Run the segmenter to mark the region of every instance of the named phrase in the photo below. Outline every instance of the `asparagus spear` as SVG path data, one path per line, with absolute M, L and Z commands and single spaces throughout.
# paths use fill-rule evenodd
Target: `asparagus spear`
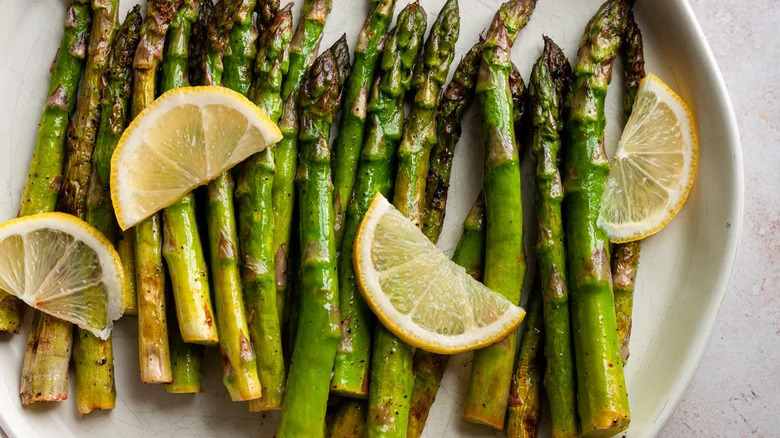
M 454 116 L 458 113 L 462 115 L 463 109 L 459 110 L 454 105 L 458 96 L 468 95 L 473 96 L 476 85 L 476 75 L 481 59 L 481 43 L 477 43 L 460 63 L 465 61 L 474 67 L 464 77 L 457 69 L 439 107 L 439 116 L 443 111 L 450 116 L 446 119 L 440 119 L 440 123 L 456 124 L 449 127 L 446 132 L 440 131 L 440 137 L 432 152 L 431 165 L 437 167 L 433 176 L 429 168 L 428 183 L 437 187 L 433 202 L 426 201 L 426 208 L 423 215 L 423 231 L 430 240 L 437 242 L 444 216 L 437 213 L 443 213 L 446 207 L 446 198 L 453 154 L 452 149 L 448 152 L 442 145 L 443 141 L 453 149 L 457 140 L 449 135 L 460 136 L 460 119 Z M 412 411 L 408 433 L 409 437 L 419 437 L 439 388 L 449 357 L 428 352 L 419 349 L 415 352 L 413 364 L 415 383 L 411 401 Z M 513 118 L 516 127 L 525 120 L 524 111 L 526 98 L 525 85 L 519 72 L 513 65 L 509 80 L 513 106 Z M 460 83 L 458 87 L 465 86 L 469 89 L 449 90 L 456 78 Z M 476 56 L 474 60 L 465 60 L 472 54 Z M 460 104 L 465 106 L 467 101 L 460 100 Z M 425 231 L 426 217 L 429 227 Z M 453 100 L 448 102 L 450 92 Z M 458 65 L 459 69 L 466 66 Z M 446 174 L 446 180 L 441 177 Z
M 300 90 L 300 163 L 296 178 L 300 197 L 300 246 L 302 250 L 300 291 L 301 295 L 299 324 L 277 437 L 323 437 L 329 385 L 339 338 L 338 281 L 337 276 L 330 171 L 329 131 L 341 97 L 341 88 L 349 71 L 349 52 L 344 34 L 334 45 L 319 56 L 312 66 Z
M 124 294 L 124 315 L 138 315 L 137 305 L 135 259 L 135 230 L 131 228 L 127 230 L 119 232 L 117 238 L 117 251 L 123 266 L 126 282 Z M 124 96 L 129 97 L 130 91 L 130 87 Z
M 167 325 L 165 295 L 165 273 L 162 254 L 162 231 L 160 215 L 156 214 L 135 227 L 135 258 L 138 316 L 139 357 L 142 383 L 170 383 L 172 378 Z M 163 44 L 168 27 L 182 0 L 149 0 L 147 4 L 147 14 L 141 27 L 141 39 L 135 54 L 134 63 L 134 76 L 131 117 L 135 117 L 154 101 L 158 66 L 163 54 Z
M 61 173 L 63 165 L 65 132 L 68 121 L 69 112 L 75 107 L 78 87 L 84 65 L 86 50 L 86 40 L 89 33 L 90 9 L 88 0 L 70 0 L 67 5 L 63 36 L 52 68 L 48 92 L 37 135 L 34 153 L 29 168 L 27 180 L 22 194 L 19 217 L 39 213 L 53 211 L 56 205 Z M 18 333 L 25 307 L 22 301 L 0 290 L 0 332 Z
M 484 284 L 518 305 L 525 272 L 525 264 L 523 247 L 522 210 L 518 152 L 515 146 L 515 133 L 512 115 L 513 106 L 509 83 L 511 65 L 509 57 L 512 43 L 520 29 L 525 26 L 535 7 L 535 0 L 511 0 L 503 4 L 493 19 L 483 46 L 482 59 L 477 85 L 477 93 L 482 111 L 486 161 L 485 166 L 484 186 L 487 218 L 485 266 Z M 505 339 L 474 353 L 471 376 L 463 417 L 467 421 L 486 425 L 498 429 L 503 428 L 516 346 L 516 333 L 512 333 Z
M 352 196 L 355 183 L 360 152 L 363 144 L 363 136 L 366 117 L 366 108 L 369 97 L 369 88 L 373 82 L 380 57 L 385 36 L 393 16 L 396 0 L 378 0 L 371 3 L 370 10 L 358 37 L 353 68 L 345 88 L 344 105 L 336 144 L 334 170 L 334 199 L 336 243 L 337 250 L 341 248 L 347 204 Z
M 613 288 L 616 312 L 618 335 L 621 348 L 621 356 L 624 366 L 629 358 L 629 342 L 631 329 L 633 294 L 639 261 L 641 243 L 638 241 L 615 245 L 613 251 L 614 255 L 612 261 Z M 628 17 L 628 25 L 621 45 L 623 53 L 625 81 L 624 110 L 627 119 L 630 115 L 640 82 L 645 75 L 642 36 L 631 11 Z
M 67 158 L 57 204 L 57 209 L 81 218 L 85 218 L 87 186 L 91 169 L 91 160 L 100 112 L 100 87 L 108 62 L 108 52 L 116 30 L 117 12 L 117 1 L 102 2 L 95 0 L 92 4 L 93 17 L 87 49 L 87 62 L 74 119 L 67 129 Z M 73 328 L 71 324 L 42 314 L 30 335 L 28 345 L 37 351 L 26 353 L 23 367 L 22 386 L 23 400 L 30 393 L 35 394 L 32 399 L 47 400 L 36 395 L 53 389 L 59 392 L 52 399 L 67 399 L 68 368 L 73 340 Z M 79 407 L 85 409 L 88 404 L 101 402 L 104 395 L 99 393 L 103 382 L 99 382 L 94 388 L 96 392 L 89 392 L 92 388 L 81 379 L 79 387 Z M 77 364 L 88 363 L 92 360 L 99 360 L 103 353 L 96 338 L 79 345 L 83 360 L 77 360 Z M 113 380 L 113 373 L 102 376 Z M 109 382 L 108 389 L 112 388 L 114 382 Z M 32 372 L 32 376 L 23 373 Z
M 171 370 L 172 378 L 171 382 L 164 385 L 165 392 L 178 394 L 199 393 L 202 389 L 202 384 L 203 372 L 202 372 L 205 349 L 203 345 L 187 343 L 182 339 L 181 332 L 175 329 L 169 331 L 169 340 L 171 363 Z M 168 290 L 168 303 L 167 308 L 168 318 L 174 322 L 178 322 L 170 284 L 171 282 L 167 283 Z
M 583 436 L 612 436 L 628 427 L 630 416 L 617 331 L 606 233 L 597 224 L 599 205 L 608 171 L 608 163 L 604 151 L 604 101 L 614 62 L 626 24 L 626 18 L 630 8 L 626 0 L 608 0 L 599 10 L 587 25 L 579 50 L 579 60 L 574 70 L 571 109 L 568 119 L 565 157 L 564 201 L 568 272 L 574 273 L 569 282 L 571 293 L 571 319 L 573 328 L 577 379 L 578 409 Z
M 257 15 L 256 27 L 261 34 L 273 25 L 280 8 L 280 0 L 263 0 L 256 3 L 255 11 Z
M 423 431 L 431 407 L 434 401 L 444 373 L 449 356 L 429 353 L 424 354 L 422 350 L 417 350 L 414 357 L 414 389 L 412 394 L 409 424 L 407 430 L 407 438 L 419 438 Z M 463 233 L 453 256 L 453 261 L 464 268 L 474 279 L 481 280 L 483 272 L 485 239 L 484 228 L 484 197 L 480 194 L 465 220 L 463 226 Z
M 289 46 L 292 35 L 292 9 L 293 3 L 289 3 L 277 13 L 272 24 L 262 33 L 259 41 L 257 55 L 255 62 L 255 77 L 253 85 L 256 93 L 251 97 L 257 105 L 264 110 L 270 119 L 276 123 L 281 116 L 283 103 L 281 95 L 282 81 L 289 68 Z
M 526 305 L 528 310 L 516 369 L 512 379 L 507 417 L 507 438 L 537 438 L 541 413 L 543 357 L 540 353 L 546 334 L 543 325 L 542 288 L 537 282 L 532 290 Z
M 403 135 L 398 152 L 398 172 L 396 176 L 394 195 L 394 205 L 403 214 L 419 226 L 421 222 L 425 180 L 431 147 L 436 140 L 436 112 L 449 67 L 454 55 L 454 44 L 458 37 L 460 21 L 457 0 L 449 0 L 443 7 L 433 25 L 422 56 L 415 68 L 413 83 L 416 89 L 412 111 L 404 125 Z M 378 327 L 374 339 L 373 366 L 371 372 L 372 383 L 369 396 L 369 431 L 372 436 L 405 436 L 408 427 L 410 403 L 414 382 L 412 368 L 412 349 L 387 331 L 384 327 Z
M 139 38 L 139 32 L 142 20 L 139 7 L 135 6 L 128 14 L 124 22 L 119 28 L 108 53 L 107 68 L 103 82 L 105 87 L 100 104 L 101 110 L 100 122 L 92 157 L 92 165 L 86 202 L 86 221 L 100 231 L 112 242 L 116 241 L 117 226 L 110 198 L 109 182 L 110 158 L 127 120 L 127 109 L 131 83 L 130 74 L 133 57 Z M 76 377 L 78 410 L 83 415 L 99 409 L 111 409 L 115 407 L 116 394 L 114 376 L 113 351 L 112 340 L 103 341 L 85 330 L 77 329 L 77 334 L 74 340 L 73 359 Z
M 456 69 L 450 82 L 444 92 L 437 114 L 437 142 L 434 146 L 431 155 L 427 178 L 422 227 L 423 233 L 433 242 L 437 241 L 443 224 L 453 158 L 455 149 L 461 134 L 461 121 L 465 110 L 472 102 L 476 85 L 477 72 L 481 61 L 482 42 L 474 45 L 461 60 Z
M 181 338 L 184 342 L 211 345 L 218 343 L 218 337 L 209 287 L 207 268 L 202 244 L 195 219 L 194 195 L 190 193 L 172 205 L 164 209 L 162 214 L 163 230 L 163 253 L 171 280 L 179 332 L 180 336 L 171 336 L 171 340 Z M 197 17 L 200 0 L 184 0 L 172 20 L 166 38 L 165 55 L 162 62 L 161 92 L 189 85 L 188 78 L 188 48 L 192 26 Z
M 274 236 L 273 245 L 276 275 L 277 305 L 283 310 L 288 288 L 288 254 L 292 223 L 294 200 L 294 177 L 298 156 L 297 142 L 298 138 L 298 92 L 317 51 L 326 19 L 330 12 L 332 0 L 304 0 L 301 18 L 289 46 L 289 68 L 282 84 L 282 110 L 279 126 L 284 138 L 275 146 L 274 157 L 276 171 L 273 180 Z
M 563 191 L 558 165 L 558 155 L 561 143 L 560 132 L 563 128 L 562 117 L 562 104 L 570 86 L 571 68 L 561 49 L 550 39 L 546 37 L 543 55 L 535 62 L 531 79 L 533 126 L 533 153 L 537 161 L 535 194 L 539 233 L 537 249 L 543 294 L 546 368 L 544 383 L 550 403 L 553 437 L 577 436 L 578 432 L 573 351 L 571 337 L 565 253 L 563 245 L 563 228 L 561 206 Z
M 285 373 L 281 334 L 281 317 L 277 303 L 273 253 L 273 219 L 272 190 L 275 167 L 272 147 L 249 158 L 239 169 L 236 196 L 238 203 L 238 220 L 242 254 L 242 274 L 249 330 L 257 358 L 258 373 L 263 392 L 261 398 L 250 402 L 250 411 L 262 411 L 280 408 L 284 391 Z M 289 65 L 289 54 L 287 47 L 292 35 L 292 4 L 287 4 L 276 16 L 273 23 L 264 31 L 260 41 L 255 66 L 256 76 L 254 86 L 256 93 L 255 101 L 275 123 L 281 115 L 281 99 L 280 95 L 282 78 Z
M 470 49 L 457 66 L 452 79 L 445 90 L 437 112 L 437 141 L 432 150 L 427 177 L 425 206 L 422 227 L 423 233 L 433 242 L 437 241 L 442 227 L 446 205 L 449 180 L 455 148 L 461 133 L 461 121 L 464 112 L 473 99 L 477 73 L 481 59 L 482 45 L 480 41 Z M 407 434 L 411 437 L 420 437 L 431 407 L 434 401 L 448 361 L 448 356 L 427 352 L 418 348 L 413 357 L 414 386 L 411 398 L 411 412 Z
M 341 317 L 341 339 L 337 353 L 331 389 L 337 393 L 360 398 L 367 398 L 371 339 L 371 314 L 360 295 L 356 282 L 351 256 L 353 243 L 361 220 L 377 191 L 390 197 L 394 165 L 393 160 L 402 134 L 404 97 L 411 84 L 411 73 L 420 51 L 427 23 L 425 13 L 418 3 L 412 3 L 400 12 L 394 29 L 387 34 L 377 76 L 373 84 L 367 110 L 365 143 L 362 148 L 354 195 L 347 206 L 345 229 L 341 253 L 347 256 L 339 258 L 339 293 Z
M 365 434 L 366 422 L 366 413 L 367 409 L 366 402 L 362 400 L 344 399 L 337 408 L 333 417 L 327 425 L 326 438 L 363 438 Z
M 173 322 L 173 328 L 168 332 L 171 357 L 171 382 L 165 385 L 165 391 L 172 393 L 196 393 L 201 391 L 202 367 L 204 347 L 193 343 L 213 344 L 218 340 L 211 302 L 205 259 L 195 215 L 194 194 L 190 193 L 163 211 L 163 243 L 162 250 L 170 277 L 169 289 L 172 293 L 167 302 L 170 307 L 167 312 L 169 320 Z M 188 51 L 192 27 L 198 15 L 200 0 L 183 0 L 172 20 L 166 36 L 165 51 L 162 63 L 161 92 L 189 85 L 188 74 Z
M 212 274 L 215 291 L 217 325 L 220 336 L 220 345 L 223 361 L 223 381 L 233 401 L 252 400 L 261 397 L 261 387 L 257 372 L 256 357 L 250 339 L 241 284 L 238 235 L 233 199 L 235 186 L 231 172 L 227 171 L 208 184 L 208 208 L 207 217 Z M 239 72 L 245 72 L 254 55 L 249 47 L 254 44 L 255 35 L 252 28 L 251 13 L 254 8 L 254 0 L 222 0 L 208 20 L 208 45 L 205 68 L 205 80 L 207 84 L 220 84 L 239 92 L 247 90 L 251 78 Z M 222 51 L 225 46 L 229 48 L 223 64 Z M 222 72 L 226 70 L 231 71 L 223 77 Z

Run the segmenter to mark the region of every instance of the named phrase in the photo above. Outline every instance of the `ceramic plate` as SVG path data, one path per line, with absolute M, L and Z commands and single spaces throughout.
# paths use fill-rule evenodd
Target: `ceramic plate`
M 644 242 L 635 300 L 631 355 L 626 371 L 632 416 L 629 437 L 649 437 L 661 430 L 683 394 L 701 358 L 727 286 L 739 238 L 743 206 L 742 158 L 735 119 L 721 75 L 689 5 L 683 0 L 638 1 L 636 15 L 645 37 L 647 70 L 656 73 L 686 100 L 696 114 L 701 144 L 698 174 L 687 204 L 666 229 Z M 203 395 L 168 395 L 161 386 L 143 386 L 139 380 L 135 318 L 121 319 L 115 331 L 115 357 L 118 398 L 114 412 L 97 412 L 82 420 L 72 400 L 22 410 L 18 395 L 19 379 L 29 322 L 19 336 L 0 335 L 0 427 L 12 437 L 27 438 L 56 436 L 173 437 L 273 437 L 279 413 L 249 414 L 245 405 L 231 402 L 219 380 L 219 354 L 213 349 L 207 360 Z M 0 221 L 15 217 L 33 146 L 48 82 L 48 69 L 61 37 L 65 0 L 0 0 L 0 143 Z M 540 0 L 528 27 L 520 33 L 511 56 L 526 78 L 542 47 L 542 33 L 554 38 L 575 62 L 577 46 L 586 23 L 599 6 L 602 0 Z M 463 135 L 455 160 L 451 194 L 441 246 L 451 252 L 459 238 L 461 223 L 480 188 L 483 162 L 478 113 L 472 109 L 465 117 Z M 452 360 L 425 430 L 425 437 L 495 437 L 495 433 L 460 421 L 471 356 L 466 353 Z M 353 48 L 369 4 L 364 0 L 334 0 L 333 12 L 328 20 L 323 42 L 324 48 L 346 31 Z M 501 2 L 497 0 L 461 0 L 462 24 L 456 60 L 475 42 Z M 621 67 L 616 68 L 608 99 L 608 148 L 613 151 L 620 131 Z M 527 151 L 524 157 L 524 197 L 532 200 L 532 171 Z M 445 0 L 423 0 L 430 24 Z M 526 230 L 535 230 L 530 202 L 526 202 Z M 124 0 L 121 6 L 121 17 L 137 0 Z M 530 249 L 534 236 L 528 231 L 526 244 Z M 397 10 L 409 1 L 400 0 Z

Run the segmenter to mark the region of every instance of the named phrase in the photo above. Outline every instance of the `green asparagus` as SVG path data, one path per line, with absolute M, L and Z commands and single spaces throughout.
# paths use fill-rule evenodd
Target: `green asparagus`
M 632 320 L 633 295 L 640 254 L 641 245 L 638 241 L 614 245 L 612 264 L 613 288 L 616 312 L 618 335 L 621 348 L 621 357 L 625 366 L 629 356 L 629 344 Z M 628 18 L 628 25 L 621 44 L 624 63 L 624 86 L 625 90 L 624 99 L 624 112 L 626 119 L 630 116 L 639 85 L 645 75 L 642 36 L 631 11 Z
M 541 349 L 546 334 L 543 327 L 542 287 L 536 282 L 531 292 L 526 305 L 527 311 L 524 330 L 515 373 L 512 378 L 507 418 L 507 438 L 537 438 L 541 414 L 542 384 L 542 376 L 544 367 Z
M 331 9 L 332 0 L 304 0 L 301 18 L 289 46 L 289 68 L 282 84 L 282 111 L 279 126 L 284 138 L 274 147 L 275 171 L 272 190 L 274 215 L 274 239 L 273 243 L 276 286 L 277 292 L 277 304 L 283 311 L 288 288 L 288 279 L 289 245 L 291 234 L 294 203 L 294 179 L 298 156 L 298 92 L 317 51 L 325 23 Z
M 87 190 L 91 168 L 91 160 L 100 114 L 101 83 L 108 65 L 108 55 L 116 30 L 118 1 L 106 1 L 92 0 L 92 22 L 87 50 L 85 73 L 79 93 L 79 101 L 72 121 L 68 126 L 66 143 L 67 147 L 66 164 L 63 170 L 62 184 L 57 202 L 57 209 L 85 219 Z M 22 377 L 22 381 L 31 381 L 33 385 L 22 390 L 37 393 L 52 387 L 60 387 L 63 394 L 67 398 L 68 368 L 73 340 L 73 328 L 71 324 L 43 314 L 30 337 L 37 341 L 36 353 L 24 356 L 35 362 L 23 364 L 23 369 L 46 373 L 38 376 Z M 95 385 L 82 379 L 77 379 L 78 400 L 77 404 L 82 414 L 89 413 L 91 404 L 103 404 L 95 408 L 113 408 L 113 357 L 106 357 L 105 353 L 111 353 L 110 341 L 100 341 L 85 332 L 83 337 L 79 330 L 78 342 L 78 352 L 81 356 L 76 358 L 75 364 L 88 366 L 100 360 L 108 361 L 108 365 L 94 376 L 109 380 L 97 381 Z M 95 368 L 86 371 L 83 366 L 77 370 L 77 377 L 96 372 Z M 42 339 L 43 334 L 58 335 L 59 339 Z M 56 346 L 59 351 L 46 347 Z
M 137 303 L 137 299 L 135 263 L 135 231 L 133 228 L 120 232 L 117 237 L 117 251 L 123 266 L 123 270 L 125 275 L 125 287 L 123 304 L 124 308 L 123 315 L 138 315 Z M 127 93 L 123 96 L 129 96 L 131 85 Z
M 373 82 L 380 57 L 384 38 L 393 16 L 396 0 L 372 0 L 370 10 L 358 37 L 353 68 L 345 87 L 343 111 L 336 143 L 333 181 L 334 185 L 334 204 L 335 218 L 334 227 L 336 234 L 336 247 L 340 250 L 343 237 L 347 204 L 352 197 L 363 140 L 366 117 L 366 108 L 369 97 L 369 88 Z
M 127 121 L 127 108 L 129 100 L 133 56 L 138 42 L 141 19 L 140 8 L 136 6 L 130 11 L 115 37 L 108 53 L 107 68 L 103 82 L 105 86 L 100 103 L 100 121 L 92 157 L 91 173 L 86 198 L 86 221 L 107 237 L 112 243 L 116 241 L 117 226 L 110 198 L 109 181 L 110 159 L 117 140 Z M 99 409 L 111 409 L 115 407 L 116 393 L 114 377 L 113 348 L 111 337 L 104 342 L 85 330 L 77 329 L 73 349 L 73 360 L 76 378 L 78 411 L 83 415 Z
M 398 151 L 398 172 L 396 177 L 393 201 L 396 208 L 420 227 L 424 200 L 425 182 L 431 147 L 436 141 L 436 112 L 451 61 L 454 57 L 454 46 L 459 34 L 460 19 L 456 0 L 447 0 L 432 27 L 421 58 L 415 68 L 413 83 L 415 94 L 412 110 L 404 126 L 403 135 Z M 409 419 L 410 402 L 414 384 L 412 365 L 412 349 L 380 326 L 375 331 L 373 361 L 369 399 L 369 432 L 371 436 L 394 437 L 406 436 Z M 391 385 L 385 384 L 383 380 L 389 380 Z
M 218 335 L 211 298 L 206 262 L 195 218 L 194 195 L 190 193 L 172 205 L 164 209 L 162 214 L 163 228 L 163 254 L 170 277 L 180 336 L 171 336 L 171 340 L 181 338 L 184 342 L 211 345 L 218 343 Z M 197 17 L 200 0 L 184 0 L 172 20 L 166 38 L 165 54 L 162 63 L 161 92 L 189 85 L 188 76 L 188 49 L 192 26 Z
M 168 332 L 170 350 L 172 381 L 164 385 L 165 392 L 179 394 L 198 393 L 202 391 L 203 365 L 205 350 L 203 345 L 187 343 L 182 339 L 181 331 L 174 328 Z M 173 323 L 178 323 L 177 319 L 171 286 L 167 284 L 168 288 L 168 300 L 167 311 L 169 320 Z
M 563 199 L 563 189 L 557 163 L 561 144 L 560 134 L 563 128 L 563 102 L 570 86 L 571 68 L 561 49 L 550 39 L 546 37 L 543 55 L 535 62 L 531 79 L 533 130 L 532 150 L 536 160 L 536 187 L 535 198 L 538 221 L 539 236 L 536 244 L 541 278 L 544 315 L 546 369 L 544 382 L 551 409 L 552 433 L 554 437 L 570 437 L 578 434 L 574 362 L 570 321 L 561 203 Z
M 568 119 L 565 155 L 564 202 L 567 258 L 571 296 L 571 320 L 573 328 L 577 378 L 578 410 L 583 436 L 613 436 L 628 427 L 630 416 L 617 331 L 606 233 L 597 223 L 600 201 L 609 166 L 604 152 L 605 98 L 614 62 L 626 24 L 626 19 L 631 7 L 626 0 L 608 0 L 587 25 L 579 50 L 579 59 L 574 70 L 571 107 Z
M 461 121 L 465 110 L 472 102 L 476 85 L 477 73 L 481 60 L 482 42 L 476 44 L 467 52 L 458 65 L 450 82 L 444 92 L 437 114 L 437 141 L 431 153 L 426 185 L 426 193 L 423 216 L 422 228 L 423 232 L 432 242 L 436 242 L 441 231 L 444 219 L 450 177 L 455 148 L 461 135 Z
M 509 83 L 511 46 L 517 34 L 527 23 L 535 7 L 536 0 L 511 0 L 502 5 L 493 19 L 483 46 L 482 59 L 477 85 L 477 94 L 482 112 L 485 149 L 485 173 L 483 183 L 487 217 L 485 267 L 484 282 L 486 286 L 503 295 L 515 304 L 519 303 L 526 268 L 523 248 L 522 209 L 518 152 L 515 145 L 515 133 L 512 115 L 513 105 Z M 463 416 L 466 421 L 482 424 L 498 429 L 503 429 L 517 340 L 516 332 L 505 339 L 474 353 L 471 375 Z
M 162 231 L 160 214 L 156 214 L 135 227 L 135 259 L 138 317 L 139 358 L 141 371 L 141 379 L 143 383 L 170 383 L 172 378 L 165 298 L 165 274 L 162 252 Z M 141 111 L 152 103 L 156 96 L 157 68 L 163 55 L 163 46 L 167 30 L 182 0 L 149 0 L 147 4 L 147 13 L 141 28 L 141 39 L 136 51 L 133 65 L 134 75 L 131 117 L 135 118 Z
M 211 300 L 206 264 L 195 215 L 194 194 L 190 193 L 163 211 L 163 243 L 162 250 L 170 277 L 169 291 L 173 294 L 167 301 L 169 308 L 168 317 L 174 327 L 168 332 L 171 357 L 171 382 L 165 385 L 165 390 L 170 393 L 196 393 L 201 391 L 202 367 L 204 347 L 195 343 L 215 344 L 218 339 Z M 189 72 L 188 59 L 190 38 L 193 24 L 197 18 L 200 0 L 183 0 L 168 29 L 162 63 L 161 92 L 189 85 Z
M 331 389 L 336 393 L 361 398 L 368 397 L 368 385 L 371 339 L 371 313 L 363 301 L 356 283 L 351 254 L 358 227 L 374 196 L 378 192 L 390 197 L 393 182 L 394 160 L 397 147 L 402 135 L 404 98 L 411 84 L 412 70 L 420 52 L 427 23 L 425 13 L 418 3 L 412 3 L 400 12 L 395 28 L 387 34 L 377 76 L 373 84 L 367 110 L 365 143 L 362 148 L 354 195 L 347 207 L 346 223 L 341 253 L 346 255 L 339 258 L 339 294 L 341 317 L 341 340 L 339 344 Z
M 422 354 L 422 350 L 416 350 L 413 363 L 415 379 L 414 384 L 414 389 L 411 401 L 410 418 L 407 433 L 407 438 L 419 438 L 422 433 L 431 407 L 434 401 L 446 367 L 448 356 L 430 353 Z M 482 280 L 484 257 L 485 240 L 484 225 L 484 200 L 481 193 L 463 224 L 463 233 L 453 255 L 453 261 L 464 268 L 472 277 L 478 280 Z
M 250 335 L 256 353 L 258 374 L 263 391 L 261 398 L 250 402 L 250 411 L 266 411 L 280 408 L 284 392 L 285 371 L 281 332 L 281 317 L 276 300 L 273 242 L 273 217 L 272 194 L 274 171 L 273 148 L 268 148 L 248 159 L 239 169 L 236 196 L 238 203 L 238 221 L 242 255 L 242 273 L 245 301 Z M 255 66 L 256 76 L 254 86 L 256 92 L 255 103 L 263 109 L 275 123 L 281 115 L 281 83 L 289 62 L 287 47 L 292 35 L 292 4 L 287 4 L 276 16 L 272 24 L 261 35 Z
M 70 0 L 67 5 L 63 36 L 52 68 L 48 92 L 40 122 L 33 156 L 31 160 L 26 183 L 22 194 L 19 216 L 53 211 L 56 205 L 65 152 L 64 148 L 65 134 L 70 111 L 75 107 L 77 92 L 84 64 L 91 12 L 88 0 Z M 25 307 L 21 300 L 0 290 L 0 332 L 18 333 Z M 36 394 L 27 394 L 36 399 Z
M 366 421 L 366 413 L 367 409 L 366 402 L 362 400 L 344 399 L 339 405 L 333 417 L 327 425 L 326 438 L 363 438 L 365 435 Z
M 240 259 L 237 224 L 234 206 L 234 196 L 235 184 L 231 172 L 227 171 L 208 184 L 208 208 L 207 217 L 212 275 L 214 283 L 218 329 L 220 334 L 220 344 L 223 360 L 223 382 L 234 401 L 251 400 L 259 398 L 262 392 L 257 370 L 256 356 L 251 343 L 244 302 L 240 273 Z M 246 92 L 252 79 L 245 74 L 254 55 L 249 46 L 253 46 L 256 35 L 253 30 L 251 16 L 254 6 L 254 0 L 222 0 L 217 6 L 216 13 L 211 15 L 208 25 L 209 35 L 213 37 L 209 41 L 205 79 L 208 83 L 221 84 L 235 91 Z M 223 62 L 221 50 L 224 46 L 229 48 Z M 223 71 L 230 71 L 223 78 Z
M 300 199 L 300 245 L 302 252 L 300 278 L 300 318 L 281 415 L 278 437 L 323 437 L 330 379 L 340 335 L 338 301 L 338 284 L 333 220 L 329 134 L 333 118 L 338 109 L 341 97 L 341 89 L 349 70 L 349 52 L 346 41 L 346 36 L 342 36 L 332 47 L 321 54 L 313 64 L 300 90 L 300 162 L 296 177 Z

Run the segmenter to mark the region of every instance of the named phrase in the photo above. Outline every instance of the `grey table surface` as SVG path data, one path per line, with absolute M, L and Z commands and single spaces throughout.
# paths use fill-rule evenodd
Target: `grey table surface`
M 780 9 L 776 0 L 750 0 L 739 2 L 728 0 L 689 0 L 708 40 L 725 80 L 738 121 L 743 150 L 746 193 L 744 227 L 730 286 L 702 362 L 679 407 L 664 430 L 663 437 L 764 437 L 779 436 L 776 428 L 780 406 L 780 336 L 778 291 L 780 287 L 780 199 L 775 192 L 780 186 L 780 94 L 780 74 L 775 66 L 780 52 L 780 34 L 777 27 L 780 22 Z
M 743 147 L 746 195 L 744 228 L 731 283 L 702 362 L 681 403 L 661 435 L 672 437 L 776 437 L 777 416 L 780 411 L 780 308 L 778 300 L 780 277 L 780 198 L 776 193 L 780 185 L 780 74 L 775 66 L 780 56 L 780 33 L 777 28 L 780 18 L 777 0 L 748 0 L 740 3 L 729 0 L 689 0 L 702 27 L 725 79 L 737 117 Z M 1 429 L 0 437 L 7 438 Z

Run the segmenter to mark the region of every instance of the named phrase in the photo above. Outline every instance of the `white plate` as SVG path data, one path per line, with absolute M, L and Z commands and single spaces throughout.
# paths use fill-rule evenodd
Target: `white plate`
M 637 18 L 644 33 L 647 67 L 678 91 L 696 113 L 701 145 L 699 168 L 693 191 L 681 213 L 664 231 L 644 242 L 635 301 L 631 356 L 626 372 L 632 413 L 630 436 L 643 437 L 657 435 L 677 405 L 701 358 L 727 286 L 739 238 L 743 207 L 743 183 L 741 149 L 734 116 L 720 72 L 688 4 L 683 0 L 662 0 L 637 3 Z M 119 322 L 115 335 L 118 398 L 116 411 L 93 413 L 81 420 L 72 401 L 21 409 L 18 394 L 19 379 L 27 329 L 17 336 L 0 335 L 0 425 L 11 437 L 92 436 L 142 437 L 273 436 L 279 413 L 249 414 L 243 404 L 231 403 L 219 380 L 219 356 L 212 353 L 206 366 L 205 394 L 193 395 L 169 395 L 159 386 L 143 386 L 139 380 L 135 319 L 126 318 Z M 10 219 L 16 214 L 48 82 L 48 70 L 61 36 L 65 0 L 0 0 L 0 140 L 0 220 Z M 542 46 L 542 33 L 553 37 L 576 62 L 576 49 L 586 23 L 602 0 L 540 0 L 528 27 L 520 33 L 512 57 L 526 78 Z M 460 225 L 479 189 L 483 159 L 477 111 L 467 113 L 462 140 L 456 157 L 450 201 L 441 246 L 450 251 L 460 235 Z M 425 437 L 463 437 L 496 436 L 492 431 L 462 423 L 460 413 L 468 375 L 468 354 L 452 360 L 426 428 Z M 323 47 L 346 31 L 352 48 L 364 19 L 368 2 L 364 0 L 337 0 L 327 24 Z M 488 24 L 500 0 L 461 0 L 462 31 L 457 46 L 458 60 Z M 620 128 L 621 67 L 617 67 L 608 100 L 608 144 L 614 147 Z M 445 0 L 424 0 L 430 24 Z M 135 0 L 125 0 L 122 5 L 122 18 Z M 526 230 L 535 230 L 528 207 Z M 524 167 L 524 182 L 531 181 L 527 161 Z M 530 201 L 530 184 L 526 183 L 525 196 Z M 409 1 L 400 0 L 397 10 Z

